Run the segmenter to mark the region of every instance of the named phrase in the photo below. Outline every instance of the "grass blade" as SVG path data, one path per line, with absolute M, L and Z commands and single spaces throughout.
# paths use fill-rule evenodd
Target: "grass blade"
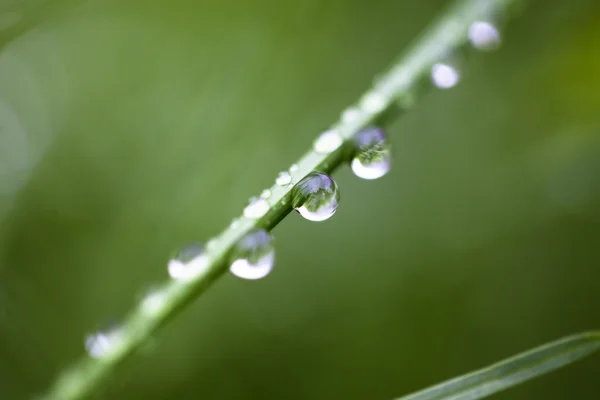
M 600 331 L 593 331 L 569 336 L 517 355 L 487 367 L 397 399 L 398 400 L 471 400 L 480 399 L 495 393 L 569 364 L 592 353 L 600 348 Z

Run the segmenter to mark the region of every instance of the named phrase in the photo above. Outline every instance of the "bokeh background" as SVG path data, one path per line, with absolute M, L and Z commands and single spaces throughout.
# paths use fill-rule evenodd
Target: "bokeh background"
M 415 107 L 387 128 L 394 148 L 393 172 L 378 181 L 359 181 L 346 166 L 335 174 L 342 196 L 337 214 L 325 223 L 312 223 L 292 214 L 276 227 L 277 265 L 268 279 L 252 282 L 226 276 L 162 330 L 147 349 L 123 366 L 98 396 L 113 399 L 391 399 L 557 338 L 600 326 L 600 8 L 597 0 L 537 0 L 505 32 L 498 52 L 457 54 L 463 80 L 455 89 L 430 91 Z M 347 0 L 286 2 L 275 0 L 225 1 L 159 0 L 50 1 L 3 0 L 0 9 L 0 399 L 25 399 L 43 392 L 61 370 L 84 353 L 83 336 L 124 315 L 145 288 L 167 278 L 167 257 L 183 243 L 206 239 L 221 231 L 248 201 L 309 148 L 314 137 L 331 123 L 441 10 L 447 1 Z M 495 399 L 600 399 L 600 358 L 594 357 L 499 395 Z

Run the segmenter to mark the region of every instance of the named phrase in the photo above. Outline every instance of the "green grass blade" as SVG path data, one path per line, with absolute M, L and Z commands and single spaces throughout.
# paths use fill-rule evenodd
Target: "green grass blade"
M 600 331 L 593 331 L 569 336 L 517 355 L 487 367 L 428 388 L 396 400 L 471 400 L 480 399 L 500 391 L 564 366 L 582 358 L 600 349 Z

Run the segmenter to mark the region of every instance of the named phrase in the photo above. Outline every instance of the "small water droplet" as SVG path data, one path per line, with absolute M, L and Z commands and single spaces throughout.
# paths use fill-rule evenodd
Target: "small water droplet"
M 499 47 L 500 43 L 500 35 L 498 30 L 492 23 L 484 21 L 475 21 L 469 28 L 468 35 L 471 43 L 477 50 L 493 50 Z
M 333 152 L 341 146 L 344 141 L 335 128 L 324 132 L 315 140 L 314 145 L 314 150 L 319 153 L 326 154 Z
M 269 204 L 265 199 L 261 198 L 252 198 L 249 203 L 244 209 L 243 213 L 246 218 L 253 219 L 257 219 L 262 217 L 268 212 L 269 208 Z
M 360 118 L 361 112 L 362 111 L 357 108 L 353 107 L 344 111 L 341 116 L 341 121 L 344 123 L 351 123 L 356 121 Z
M 273 267 L 275 258 L 274 245 L 274 241 L 271 235 L 264 230 L 260 229 L 249 233 L 240 240 L 232 249 L 230 270 L 232 274 L 244 279 L 254 280 L 263 278 L 269 274 Z
M 277 185 L 281 186 L 285 186 L 289 185 L 292 181 L 291 174 L 285 171 L 284 172 L 280 172 L 278 176 L 275 181 Z
M 370 113 L 378 113 L 385 109 L 386 105 L 387 105 L 387 101 L 385 97 L 379 93 L 375 92 L 370 92 L 365 95 L 361 101 L 361 105 L 364 110 Z
M 311 221 L 322 221 L 327 219 L 334 214 L 339 204 L 340 196 L 337 185 L 333 179 L 325 173 L 319 172 L 312 172 L 294 186 L 292 193 L 293 198 L 292 205 L 303 217 Z
M 293 164 L 290 168 L 290 170 L 289 168 L 290 173 L 293 173 L 299 170 L 299 166 L 297 164 Z
M 193 279 L 204 271 L 208 265 L 208 259 L 204 251 L 203 246 L 199 243 L 195 243 L 185 247 L 170 260 L 168 264 L 168 271 L 171 278 L 182 281 L 187 281 Z
M 270 189 L 267 189 L 263 190 L 260 196 L 263 199 L 268 199 L 272 194 L 271 190 Z
M 114 354 L 115 350 L 122 344 L 123 334 L 122 330 L 117 327 L 113 327 L 103 331 L 98 331 L 94 333 L 87 335 L 85 339 L 85 348 L 89 355 L 94 358 L 103 358 Z
M 355 175 L 361 178 L 370 180 L 379 178 L 385 175 L 391 169 L 391 149 L 385 134 L 382 130 L 375 127 L 370 127 L 358 133 L 354 139 L 356 146 L 356 154 L 351 163 L 351 168 Z
M 432 79 L 435 85 L 439 88 L 446 89 L 450 88 L 454 86 L 459 82 L 460 76 L 457 70 L 453 67 L 447 64 L 437 63 L 432 68 L 431 73 Z
M 215 248 L 218 242 L 216 238 L 212 238 L 207 242 L 206 247 L 207 251 L 211 251 L 210 252 L 214 251 Z
M 150 291 L 143 297 L 141 301 L 140 306 L 142 312 L 148 315 L 155 315 L 159 314 L 163 311 L 167 301 L 167 293 L 163 290 L 156 289 Z

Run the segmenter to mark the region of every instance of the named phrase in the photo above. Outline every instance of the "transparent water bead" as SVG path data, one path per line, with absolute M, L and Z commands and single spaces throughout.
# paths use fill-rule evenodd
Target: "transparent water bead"
M 299 170 L 299 166 L 297 164 L 293 164 L 290 168 L 289 170 L 291 174 L 292 173 L 297 172 Z
M 346 110 L 342 113 L 341 118 L 342 122 L 347 123 L 351 123 L 357 121 L 361 116 L 361 110 L 357 108 L 353 107 Z
M 262 191 L 260 197 L 263 199 L 268 199 L 272 194 L 272 193 L 270 189 L 266 189 Z
M 271 235 L 264 230 L 260 229 L 249 233 L 238 242 L 232 250 L 231 259 L 230 272 L 235 275 L 243 279 L 254 280 L 263 278 L 269 274 L 273 267 L 275 258 L 274 245 L 274 241 Z
M 338 187 L 334 180 L 326 174 L 321 172 L 312 172 L 294 186 L 292 193 L 292 206 L 306 219 L 313 221 L 323 221 L 331 217 L 335 212 L 338 206 L 340 198 Z
M 387 103 L 386 98 L 382 95 L 376 92 L 371 92 L 365 95 L 361 101 L 361 105 L 364 110 L 370 113 L 378 113 L 382 111 L 386 107 Z
M 460 76 L 458 72 L 455 68 L 450 65 L 441 63 L 436 63 L 432 68 L 431 73 L 432 79 L 435 85 L 439 88 L 446 89 L 450 88 L 454 86 L 459 82 Z
M 114 327 L 108 330 L 95 332 L 95 333 L 87 335 L 85 339 L 85 348 L 89 355 L 94 358 L 102 358 L 108 356 L 115 351 L 122 342 L 122 337 L 123 335 L 121 329 Z
M 391 165 L 391 147 L 384 132 L 380 129 L 375 127 L 370 127 L 358 133 L 354 139 L 356 147 L 356 153 L 351 163 L 351 168 L 355 175 L 360 178 L 370 180 L 380 178 L 389 172 Z
M 140 306 L 142 312 L 148 315 L 155 315 L 159 314 L 163 311 L 168 299 L 167 293 L 163 290 L 157 290 L 159 289 L 150 291 L 145 295 L 141 301 Z
M 500 35 L 498 30 L 492 23 L 484 21 L 476 21 L 469 27 L 468 36 L 471 43 L 477 50 L 495 50 L 500 44 Z
M 282 186 L 286 186 L 288 185 L 292 182 L 292 178 L 289 172 L 283 171 L 285 172 L 280 172 L 278 176 L 275 181 L 277 185 Z
M 260 218 L 266 214 L 269 209 L 269 205 L 267 201 L 263 198 L 252 198 L 249 203 L 244 209 L 243 213 L 246 218 L 252 219 L 256 219 Z
M 343 139 L 335 129 L 331 129 L 324 132 L 315 140 L 314 145 L 314 150 L 319 153 L 323 154 L 327 154 L 332 152 L 339 148 L 343 144 Z
M 177 280 L 186 281 L 193 279 L 205 270 L 208 264 L 206 255 L 205 255 L 203 246 L 199 243 L 195 243 L 189 245 L 184 248 L 171 259 L 168 264 L 168 270 L 170 277 Z

